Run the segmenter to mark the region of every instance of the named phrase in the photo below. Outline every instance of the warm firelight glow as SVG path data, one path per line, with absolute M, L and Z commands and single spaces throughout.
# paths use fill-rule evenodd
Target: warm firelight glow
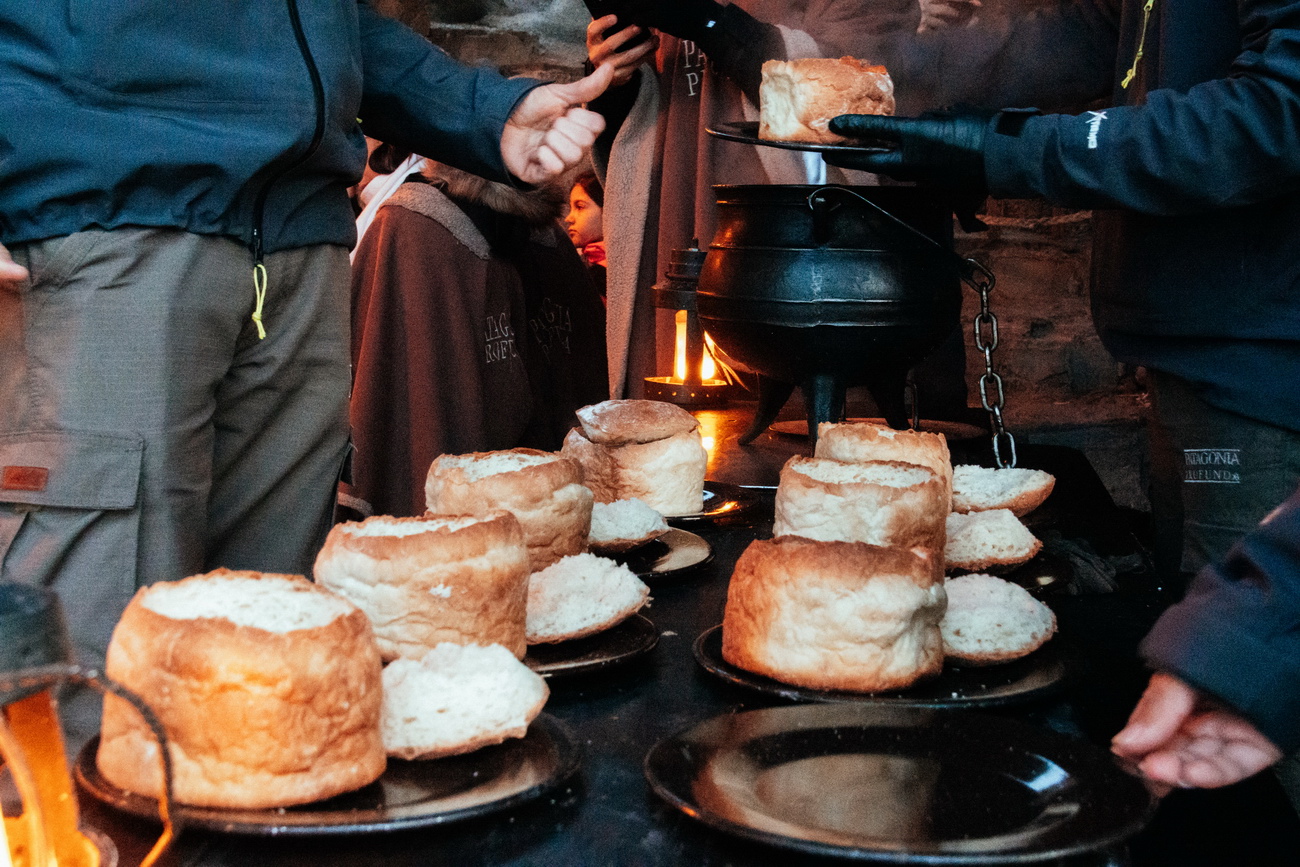
M 675 381 L 684 382 L 687 374 L 686 365 L 686 352 L 687 312 L 682 310 L 675 313 L 676 332 L 673 376 Z M 700 378 L 703 382 L 716 378 L 717 368 L 711 353 L 713 345 L 712 338 L 705 334 L 705 349 L 701 363 Z
M 703 412 L 696 415 L 700 427 L 701 441 L 709 456 L 711 462 L 714 455 L 714 449 L 718 436 L 718 419 L 715 413 Z

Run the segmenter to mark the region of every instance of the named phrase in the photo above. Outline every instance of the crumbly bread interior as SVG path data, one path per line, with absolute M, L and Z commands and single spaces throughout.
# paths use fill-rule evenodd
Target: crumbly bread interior
M 792 469 L 819 481 L 834 483 L 868 483 L 903 488 L 922 483 L 932 478 L 932 474 L 923 468 L 894 463 L 853 464 L 816 458 L 792 461 L 788 464 Z
M 440 464 L 462 469 L 471 482 L 494 475 L 517 471 L 525 468 L 555 461 L 560 459 L 557 454 L 531 453 L 510 450 L 473 454 L 441 456 Z
M 384 745 L 388 755 L 406 759 L 422 759 L 460 754 L 526 734 L 527 727 L 543 707 L 550 691 L 544 680 L 498 643 L 485 646 L 442 643 L 429 650 L 421 659 L 399 658 L 384 669 L 381 726 Z
M 1027 514 L 1042 503 L 1053 490 L 1055 477 L 1044 471 L 1026 468 L 990 468 L 973 465 L 957 465 L 953 471 L 953 510 L 960 512 L 982 511 L 994 509 L 1008 509 L 1018 516 Z
M 663 515 L 636 497 L 607 503 L 595 503 L 593 507 L 591 529 L 589 537 L 590 544 L 595 547 L 619 546 L 623 542 L 639 542 L 656 538 L 669 530 Z
M 151 585 L 148 593 L 141 597 L 141 603 L 145 608 L 175 620 L 222 618 L 235 624 L 280 633 L 321 627 L 354 610 L 354 606 L 347 600 L 323 589 L 318 592 L 303 589 L 301 581 L 280 575 L 233 572 L 222 576 L 209 576 L 202 582 L 164 582 Z M 285 604 L 290 598 L 294 604 Z
M 404 537 L 417 535 L 422 533 L 442 531 L 455 532 L 485 520 L 485 516 L 439 516 L 427 514 L 418 518 L 398 518 L 390 516 L 374 516 L 362 522 L 347 522 L 337 525 L 339 532 L 356 537 Z
M 1004 508 L 978 512 L 949 514 L 946 520 L 947 541 L 945 548 L 945 561 L 948 570 L 982 570 L 997 565 L 1015 565 L 1031 559 L 1041 549 L 1041 543 L 1013 513 Z
M 611 627 L 635 613 L 649 601 L 649 588 L 626 566 L 588 552 L 566 557 L 529 578 L 526 633 L 528 643 L 552 643 L 590 635 Z
M 946 657 L 974 664 L 987 664 L 1012 660 L 1031 653 L 1047 641 L 1056 631 L 1056 619 L 1052 610 L 1019 585 L 988 574 L 969 574 L 949 579 L 945 585 L 949 605 L 941 624 Z

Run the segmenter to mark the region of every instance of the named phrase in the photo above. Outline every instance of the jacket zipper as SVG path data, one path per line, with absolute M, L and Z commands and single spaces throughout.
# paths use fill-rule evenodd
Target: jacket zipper
M 305 35 L 296 0 L 287 0 L 288 11 L 296 42 L 311 79 L 315 113 L 315 126 L 312 139 L 307 150 L 291 161 L 282 165 L 264 182 L 254 202 L 252 234 L 250 246 L 254 261 L 254 283 L 256 303 L 252 319 L 257 327 L 259 339 L 265 339 L 266 333 L 262 321 L 262 311 L 266 288 L 266 271 L 263 261 L 263 226 L 265 206 L 272 187 L 289 173 L 304 164 L 316 153 L 323 139 L 325 126 L 325 100 L 322 80 Z

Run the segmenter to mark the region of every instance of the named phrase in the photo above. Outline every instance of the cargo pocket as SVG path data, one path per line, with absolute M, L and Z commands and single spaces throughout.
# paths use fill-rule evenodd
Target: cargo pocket
M 0 434 L 0 579 L 50 587 L 58 594 L 78 656 L 88 664 L 98 664 L 118 617 L 135 590 L 139 520 L 137 504 L 144 441 L 137 435 L 59 431 Z

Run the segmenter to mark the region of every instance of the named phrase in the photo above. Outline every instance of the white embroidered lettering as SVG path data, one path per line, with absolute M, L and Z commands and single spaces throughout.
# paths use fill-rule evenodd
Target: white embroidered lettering
M 1098 132 L 1102 121 L 1108 117 L 1106 111 L 1089 111 L 1087 120 L 1088 130 L 1087 145 L 1088 149 L 1096 149 L 1098 146 Z

